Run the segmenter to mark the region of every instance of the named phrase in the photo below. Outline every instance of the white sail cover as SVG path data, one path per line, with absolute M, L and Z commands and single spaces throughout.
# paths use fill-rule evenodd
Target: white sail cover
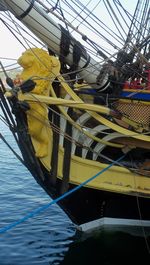
M 36 1 L 32 0 L 4 0 L 4 4 L 13 15 L 17 18 L 29 29 L 41 40 L 46 44 L 48 48 L 49 48 L 59 56 L 60 56 L 60 47 L 61 37 L 62 33 L 61 26 L 54 21 L 46 12 L 45 10 L 40 7 Z M 78 70 L 80 70 L 79 75 L 89 83 L 94 85 L 94 87 L 102 87 L 109 82 L 107 76 L 103 80 L 101 84 L 97 86 L 97 77 L 99 74 L 101 69 L 101 65 L 92 58 L 89 55 L 85 50 L 83 46 L 81 46 L 82 52 L 80 60 L 78 64 Z M 71 44 L 69 48 L 69 54 L 65 57 L 65 61 L 70 67 L 73 63 L 73 47 L 76 42 L 76 40 L 70 35 L 71 40 Z

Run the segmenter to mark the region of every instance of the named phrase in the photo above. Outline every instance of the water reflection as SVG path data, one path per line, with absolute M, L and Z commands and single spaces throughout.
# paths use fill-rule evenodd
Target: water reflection
M 150 256 L 147 250 L 144 237 L 136 237 L 123 233 L 101 231 L 88 238 L 82 238 L 77 235 L 73 238 L 75 232 L 75 228 L 65 214 L 55 204 L 45 212 L 26 222 L 21 224 L 14 229 L 4 234 L 0 234 L 0 265 L 87 265 L 127 265 L 130 263 L 138 265 L 150 265 Z M 14 156 L 6 147 L 3 143 L 1 143 L 0 162 L 0 180 L 1 184 L 0 193 L 0 227 L 2 227 L 20 219 L 30 212 L 43 205 L 48 203 L 50 199 L 35 181 L 26 169 L 18 162 Z M 12 137 L 4 130 L 5 134 L 10 141 L 11 146 L 13 147 Z M 150 246 L 150 237 L 147 242 Z M 3 131 L 2 125 L 0 130 Z
M 44 212 L 10 230 L 4 234 L 0 234 L 0 265 L 45 265 L 60 264 L 69 248 L 69 245 L 72 241 L 72 236 L 74 235 L 75 231 L 74 227 L 68 218 L 60 208 L 56 205 L 52 205 L 48 210 Z M 1 185 L 0 192 L 0 228 L 4 227 L 22 218 L 34 210 L 50 202 L 51 199 L 49 197 L 36 182 L 26 169 L 16 158 L 5 145 L 1 141 L 0 164 L 0 181 Z M 5 133 L 6 138 L 11 146 L 15 147 L 14 141 L 10 133 L 1 126 L 1 131 Z
M 58 265 L 63 260 L 65 255 L 67 252 L 72 241 L 72 237 L 75 232 L 74 227 L 61 211 L 56 207 L 51 210 L 52 218 L 47 215 L 46 213 L 18 226 L 14 229 L 5 234 L 1 235 L 0 240 L 0 265 L 30 265 L 34 264 L 39 265 Z
M 140 237 L 132 236 L 129 234 L 121 232 L 113 232 L 109 231 L 109 232 L 103 230 L 98 233 L 93 234 L 90 238 L 83 240 L 81 238 L 77 238 L 70 246 L 69 250 L 61 264 L 62 265 L 121 265 L 134 264 L 139 265 L 150 265 L 150 254 L 148 251 L 144 237 Z M 150 248 L 150 237 L 146 239 Z

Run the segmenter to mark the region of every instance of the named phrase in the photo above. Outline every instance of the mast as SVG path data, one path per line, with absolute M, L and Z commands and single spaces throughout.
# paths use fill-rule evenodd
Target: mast
M 90 56 L 86 51 L 84 47 L 68 33 L 67 35 L 65 29 L 62 29 L 62 26 L 53 21 L 51 17 L 47 14 L 45 10 L 38 5 L 35 0 L 3 0 L 4 4 L 10 12 L 26 26 L 30 30 L 44 43 L 46 44 L 48 48 L 54 52 L 58 56 L 62 56 L 60 47 L 61 45 L 62 37 L 68 40 L 69 46 L 68 55 L 63 54 L 64 60 L 68 65 L 72 66 L 74 64 L 73 57 L 75 45 L 79 49 L 80 55 L 80 59 L 78 62 L 77 69 L 79 70 L 79 74 L 81 78 L 85 79 L 87 83 L 91 84 L 95 87 L 100 88 L 108 84 L 108 74 L 103 78 L 102 83 L 97 85 L 97 77 L 100 75 L 101 65 L 92 58 Z

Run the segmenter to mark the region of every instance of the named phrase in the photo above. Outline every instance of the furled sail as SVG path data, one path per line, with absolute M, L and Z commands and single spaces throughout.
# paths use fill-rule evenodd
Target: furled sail
M 50 49 L 59 56 L 62 55 L 61 48 L 61 44 L 62 38 L 68 38 L 69 45 L 67 54 L 63 53 L 64 60 L 68 65 L 72 66 L 74 63 L 73 57 L 77 57 L 74 55 L 76 47 L 77 46 L 80 53 L 80 58 L 78 62 L 76 62 L 77 68 L 79 71 L 79 75 L 85 79 L 89 84 L 94 85 L 94 87 L 98 86 L 99 88 L 104 86 L 108 84 L 108 76 L 106 75 L 102 80 L 101 84 L 97 84 L 97 78 L 99 75 L 101 69 L 101 65 L 92 58 L 90 56 L 86 51 L 82 45 L 73 38 L 70 34 L 66 34 L 66 31 L 49 16 L 44 9 L 41 9 L 39 5 L 35 1 L 31 0 L 26 1 L 14 0 L 4 0 L 5 5 L 11 13 L 13 13 L 17 19 L 18 19 L 32 31 L 39 39 L 43 41 L 43 43 L 47 45 L 49 49 Z

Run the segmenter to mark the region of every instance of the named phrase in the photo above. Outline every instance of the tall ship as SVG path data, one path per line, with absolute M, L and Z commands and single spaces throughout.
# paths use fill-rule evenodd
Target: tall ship
M 22 155 L 16 153 L 1 133 L 1 138 L 16 156 L 27 168 L 38 183 L 52 199 L 56 201 L 80 231 L 90 231 L 101 226 L 111 226 L 131 229 L 140 228 L 150 230 L 150 97 L 150 0 L 138 0 L 128 6 L 124 5 L 129 1 L 92 0 L 81 1 L 47 0 L 43 1 L 33 0 L 0 0 L 0 19 L 3 24 L 23 47 L 23 52 L 17 60 L 15 76 L 11 76 L 11 68 L 1 61 L 1 70 L 6 78 L 0 81 L 0 97 L 1 119 L 9 128 Z

